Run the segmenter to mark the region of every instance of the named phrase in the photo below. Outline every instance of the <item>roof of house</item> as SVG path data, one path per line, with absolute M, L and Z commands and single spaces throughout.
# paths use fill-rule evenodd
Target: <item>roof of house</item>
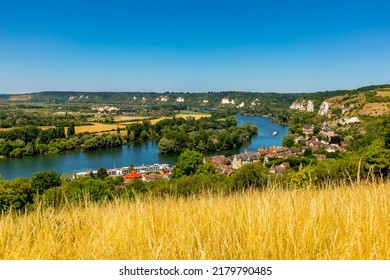
M 236 159 L 246 161 L 251 161 L 258 160 L 258 156 L 257 152 L 246 152 L 236 155 L 235 156 Z
M 291 153 L 295 153 L 293 154 L 297 153 L 301 153 L 302 151 L 302 149 L 300 148 L 290 148 Z
M 318 160 L 326 160 L 327 159 L 326 155 L 322 154 L 313 154 L 314 157 Z
M 126 180 L 131 180 L 135 179 L 142 178 L 142 175 L 134 171 L 132 171 L 132 172 L 125 175 L 124 178 Z
M 285 172 L 287 168 L 290 168 L 290 164 L 288 162 L 284 162 L 279 165 L 272 165 L 271 168 L 270 168 L 273 173 L 281 173 Z
M 313 126 L 305 125 L 301 128 L 308 130 L 313 130 Z
M 214 164 L 229 164 L 231 163 L 229 159 L 222 155 L 218 155 L 220 156 L 215 156 L 205 157 L 204 160 L 206 162 L 210 162 Z

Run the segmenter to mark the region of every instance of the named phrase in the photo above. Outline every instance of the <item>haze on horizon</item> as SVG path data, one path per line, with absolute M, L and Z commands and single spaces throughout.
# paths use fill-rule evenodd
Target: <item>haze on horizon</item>
M 390 16 L 390 3 L 384 0 L 374 1 L 325 1 L 249 0 L 233 1 L 229 0 L 193 1 L 168 0 L 164 1 L 134 1 L 116 0 L 108 1 L 29 1 L 3 1 L 0 6 L 0 93 L 27 93 L 41 91 L 168 91 L 201 92 L 230 90 L 271 92 L 308 92 L 339 89 L 351 89 L 373 84 L 390 83 Z

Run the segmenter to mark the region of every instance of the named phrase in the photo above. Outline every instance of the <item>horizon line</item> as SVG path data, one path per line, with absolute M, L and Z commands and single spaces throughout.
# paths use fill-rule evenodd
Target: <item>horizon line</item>
M 98 93 L 147 93 L 170 94 L 177 94 L 179 93 L 184 94 L 219 93 L 229 92 L 248 93 L 263 93 L 286 94 L 305 94 L 326 92 L 339 91 L 350 91 L 357 90 L 368 87 L 390 87 L 390 84 L 374 84 L 370 85 L 364 86 L 358 88 L 342 89 L 322 90 L 307 92 L 308 91 L 297 92 L 299 91 L 293 92 L 288 92 L 266 91 L 256 91 L 234 90 L 207 91 L 163 91 L 165 92 L 159 91 L 100 91 L 66 90 L 50 90 L 38 91 L 15 93 L 0 93 L 0 95 L 27 95 L 39 93 Z

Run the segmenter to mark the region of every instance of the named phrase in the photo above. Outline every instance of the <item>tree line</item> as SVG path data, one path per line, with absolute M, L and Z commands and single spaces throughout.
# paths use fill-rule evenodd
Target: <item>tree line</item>
M 76 135 L 74 133 L 74 125 L 70 125 L 68 128 L 68 135 L 66 135 L 64 127 L 55 127 L 43 130 L 35 126 L 28 126 L 16 128 L 6 131 L 0 131 L 0 156 L 5 157 L 18 157 L 59 153 L 64 151 L 84 149 L 87 150 L 92 150 L 111 147 L 117 147 L 123 145 L 123 140 L 121 134 L 107 134 L 97 135 L 89 133 L 80 133 Z
M 18 127 L 30 125 L 37 126 L 68 126 L 72 123 L 79 125 L 87 122 L 87 115 L 77 115 L 65 113 L 66 114 L 54 114 L 53 112 L 45 111 L 26 111 L 18 109 L 7 109 L 0 111 L 0 128 L 5 128 Z
M 153 125 L 150 121 L 145 120 L 140 123 L 131 124 L 126 127 L 128 141 L 151 140 L 159 140 L 158 147 L 160 153 L 179 153 L 187 149 L 195 150 L 201 152 L 233 149 L 241 147 L 244 144 L 248 144 L 253 136 L 257 134 L 257 126 L 250 124 L 246 124 L 241 127 L 237 127 L 237 122 L 235 117 L 229 116 L 222 118 L 218 115 L 210 117 L 204 117 L 197 120 L 193 117 L 183 118 L 175 118 L 162 120 Z

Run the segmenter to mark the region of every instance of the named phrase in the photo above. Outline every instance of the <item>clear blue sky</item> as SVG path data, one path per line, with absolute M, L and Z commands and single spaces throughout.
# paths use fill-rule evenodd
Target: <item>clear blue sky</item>
M 12 1 L 0 0 L 0 93 L 19 93 L 50 90 L 109 91 L 183 91 L 188 92 L 233 90 L 252 91 L 301 92 L 338 89 L 350 89 L 372 84 L 390 83 L 390 4 L 388 0 L 354 1 L 312 0 L 298 1 L 276 0 L 240 1 L 168 0 L 160 1 L 146 0 L 76 1 L 72 0 L 62 1 Z

